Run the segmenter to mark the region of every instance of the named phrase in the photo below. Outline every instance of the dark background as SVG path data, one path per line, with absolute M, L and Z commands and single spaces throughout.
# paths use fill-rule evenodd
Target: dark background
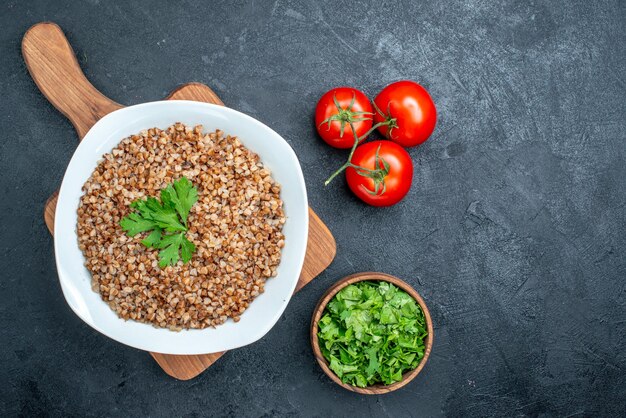
M 626 414 L 626 3 L 621 1 L 447 2 L 440 1 L 351 3 L 276 0 L 256 3 L 44 1 L 2 3 L 0 15 L 0 138 L 1 200 L 0 279 L 1 415 L 238 416 L 513 416 L 518 415 L 617 416 Z M 58 187 L 77 140 L 72 125 L 43 98 L 28 74 L 20 53 L 20 39 L 29 26 L 44 19 L 58 22 L 65 31 L 89 80 L 107 96 L 128 105 L 161 99 L 182 82 L 197 81 L 210 85 L 227 105 L 263 121 L 287 139 L 301 159 L 311 204 L 337 238 L 338 254 L 331 267 L 293 299 L 279 322 L 260 342 L 229 353 L 200 377 L 181 383 L 165 375 L 148 354 L 109 340 L 82 323 L 65 304 L 57 279 L 52 242 L 41 217 L 45 199 Z M 369 397 L 347 392 L 330 381 L 316 364 L 308 342 L 308 326 L 313 307 L 326 288 L 345 275 L 366 270 L 381 270 L 407 280 L 423 295 L 434 317 L 435 349 L 422 374 L 406 388 L 385 396 Z M 438 127 L 428 143 L 409 151 L 416 166 L 413 186 L 405 201 L 387 210 L 367 207 L 350 194 L 342 177 L 326 189 L 322 182 L 347 155 L 326 146 L 316 135 L 311 117 L 317 100 L 328 88 L 346 84 L 360 88 L 373 97 L 386 83 L 406 78 L 420 82 L 431 92 L 439 112 Z

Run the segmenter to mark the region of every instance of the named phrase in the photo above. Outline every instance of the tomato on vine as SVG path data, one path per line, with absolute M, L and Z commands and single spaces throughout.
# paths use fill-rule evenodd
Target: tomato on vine
M 391 83 L 383 89 L 374 100 L 375 113 L 374 118 L 375 125 L 381 134 L 393 141 L 405 147 L 410 147 L 418 145 L 426 141 L 434 131 L 437 117 L 436 107 L 429 93 L 420 84 L 407 80 Z
M 373 108 L 368 98 L 362 91 L 348 87 L 340 87 L 329 90 L 321 97 L 316 107 L 315 114 L 315 121 L 317 132 L 328 145 L 337 148 L 351 148 L 354 143 L 354 136 L 364 139 L 372 127 Z
M 413 175 L 413 166 L 411 158 L 405 149 L 393 142 L 380 140 L 371 142 L 358 146 L 352 156 L 350 165 L 346 169 L 346 177 L 349 187 L 355 195 L 368 204 L 375 206 L 390 206 L 396 204 L 404 198 L 411 187 Z
M 376 129 L 376 124 L 360 137 L 356 135 L 357 129 L 353 126 L 353 122 L 349 122 L 353 138 L 352 146 L 347 161 L 326 180 L 325 185 L 327 185 L 338 175 L 346 169 L 346 179 L 351 190 L 363 201 L 374 206 L 390 206 L 399 202 L 408 192 L 412 183 L 413 169 L 412 161 L 406 150 L 396 143 L 389 141 L 375 141 L 361 145 L 360 141 L 366 138 L 372 130 Z

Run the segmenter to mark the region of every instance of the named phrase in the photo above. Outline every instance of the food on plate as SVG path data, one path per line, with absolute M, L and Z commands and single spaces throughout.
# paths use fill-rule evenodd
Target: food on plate
M 366 137 L 372 127 L 373 108 L 368 98 L 362 91 L 349 87 L 340 87 L 329 90 L 321 97 L 316 107 L 315 114 L 315 124 L 319 135 L 327 144 L 336 148 L 351 148 L 355 141 L 355 135 L 362 140 Z
M 373 206 L 391 206 L 401 201 L 408 192 L 411 186 L 413 174 L 413 166 L 411 158 L 405 149 L 392 141 L 380 140 L 359 145 L 352 156 L 350 165 L 346 170 L 346 177 L 349 187 L 355 195 L 365 202 Z
M 374 100 L 375 113 L 374 120 L 380 133 L 389 139 L 405 147 L 417 146 L 427 140 L 435 129 L 437 114 L 435 105 L 429 93 L 420 84 L 407 80 L 391 83 L 383 89 Z
M 379 383 L 387 385 L 400 381 L 405 372 L 415 369 L 423 358 L 425 351 L 425 340 L 428 334 L 424 313 L 414 298 L 394 285 L 384 281 L 362 281 L 350 285 L 340 290 L 326 306 L 323 315 L 318 323 L 318 337 L 320 349 L 330 368 L 344 383 L 360 387 L 365 387 Z
M 84 195 L 80 198 L 77 227 L 79 246 L 85 257 L 85 264 L 92 276 L 92 286 L 120 317 L 175 330 L 216 326 L 231 318 L 236 322 L 255 297 L 263 292 L 266 280 L 276 275 L 285 240 L 282 230 L 285 219 L 279 186 L 255 153 L 246 148 L 239 140 L 218 130 L 212 133 L 203 133 L 202 126 L 189 127 L 177 122 L 166 129 L 152 128 L 124 139 L 110 152 L 105 155 L 83 187 Z M 151 210 L 167 217 L 167 223 Z

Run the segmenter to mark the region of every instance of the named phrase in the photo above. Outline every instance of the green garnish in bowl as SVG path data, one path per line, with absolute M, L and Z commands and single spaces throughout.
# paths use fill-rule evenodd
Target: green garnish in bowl
M 159 253 L 159 266 L 163 268 L 169 265 L 175 265 L 181 256 L 184 263 L 189 262 L 195 249 L 195 245 L 185 237 L 188 230 L 187 221 L 191 208 L 198 200 L 198 189 L 184 176 L 160 191 L 160 201 L 154 197 L 136 200 L 131 204 L 132 212 L 120 221 L 120 226 L 131 238 L 140 233 L 150 232 L 141 242 L 144 246 L 162 249 Z
M 386 281 L 359 281 L 342 289 L 329 301 L 319 322 L 317 335 L 321 352 L 328 363 L 329 368 L 346 384 L 363 388 L 380 383 L 387 385 L 401 381 L 404 373 L 416 368 L 424 356 L 428 329 L 423 311 L 415 299 L 406 292 Z

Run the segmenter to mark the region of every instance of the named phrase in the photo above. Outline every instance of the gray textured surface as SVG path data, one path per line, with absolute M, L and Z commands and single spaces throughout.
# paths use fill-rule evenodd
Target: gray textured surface
M 1 239 L 0 244 L 0 374 L 2 415 L 226 415 L 381 416 L 626 415 L 626 205 L 626 3 L 618 1 L 446 2 L 442 1 L 358 4 L 279 0 L 273 3 L 237 4 L 113 2 L 83 1 L 4 2 L 0 7 L 0 96 Z M 279 323 L 258 343 L 226 354 L 214 367 L 193 381 L 178 382 L 166 376 L 147 354 L 115 343 L 84 325 L 66 306 L 56 278 L 52 243 L 40 215 L 45 199 L 57 188 L 77 141 L 71 126 L 41 95 L 26 72 L 19 50 L 20 39 L 31 23 L 53 19 L 64 28 L 89 79 L 104 93 L 125 105 L 160 99 L 178 84 L 195 80 L 209 84 L 228 105 L 266 122 L 290 142 L 302 162 L 311 204 L 337 237 L 338 254 L 333 266 L 293 299 Z M 434 352 L 423 373 L 407 388 L 383 397 L 364 397 L 344 391 L 324 376 L 312 357 L 306 334 L 313 306 L 329 284 L 352 272 L 376 269 L 399 276 L 413 284 L 430 305 L 436 329 Z M 369 208 L 355 200 L 341 180 L 324 190 L 323 178 L 344 159 L 344 153 L 327 148 L 315 135 L 311 114 L 317 99 L 329 87 L 354 84 L 373 96 L 387 83 L 402 78 L 416 79 L 430 90 L 439 109 L 439 125 L 429 143 L 410 151 L 416 167 L 413 189 L 403 203 L 388 209 Z

